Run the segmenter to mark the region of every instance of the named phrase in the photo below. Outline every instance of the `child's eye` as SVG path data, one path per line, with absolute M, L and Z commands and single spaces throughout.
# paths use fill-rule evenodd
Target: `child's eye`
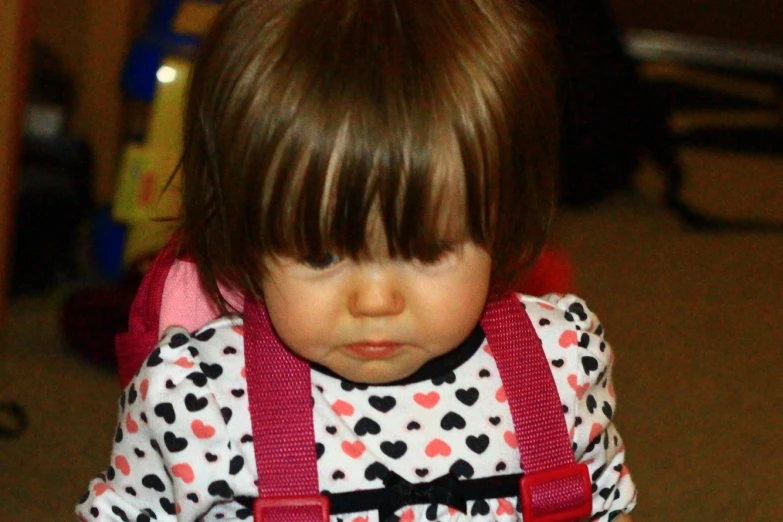
M 302 258 L 302 263 L 315 270 L 324 270 L 333 266 L 339 262 L 340 258 L 337 254 L 326 252 L 322 253 L 309 255 Z
M 421 263 L 427 265 L 435 265 L 445 260 L 452 253 L 458 249 L 459 245 L 455 243 L 444 243 L 436 245 L 429 249 L 427 253 L 418 257 L 417 260 Z

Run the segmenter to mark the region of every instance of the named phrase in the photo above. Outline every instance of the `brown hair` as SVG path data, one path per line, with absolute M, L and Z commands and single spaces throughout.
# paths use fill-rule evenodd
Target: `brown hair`
M 259 297 L 265 254 L 304 255 L 332 250 L 357 258 L 367 252 L 368 222 L 380 216 L 391 256 L 427 258 L 442 238 L 441 209 L 456 200 L 467 237 L 488 250 L 493 258 L 492 284 L 501 288 L 538 255 L 547 233 L 554 204 L 557 136 L 552 44 L 537 13 L 523 1 L 514 0 L 228 0 L 203 43 L 192 74 L 185 125 L 182 246 L 196 260 L 205 290 L 221 305 L 218 282 Z

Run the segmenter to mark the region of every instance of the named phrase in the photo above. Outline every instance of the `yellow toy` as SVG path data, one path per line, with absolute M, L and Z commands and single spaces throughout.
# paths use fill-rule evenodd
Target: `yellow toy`
M 182 148 L 182 129 L 183 107 L 191 65 L 189 58 L 220 6 L 216 1 L 195 1 L 161 0 L 150 21 L 149 34 L 143 37 L 131 53 L 124 85 L 130 98 L 146 102 L 149 112 L 144 136 L 127 144 L 123 153 L 112 208 L 112 219 L 126 226 L 127 231 L 122 258 L 126 269 L 141 260 L 150 258 L 164 246 L 173 230 L 173 221 L 178 215 L 180 201 L 176 171 Z

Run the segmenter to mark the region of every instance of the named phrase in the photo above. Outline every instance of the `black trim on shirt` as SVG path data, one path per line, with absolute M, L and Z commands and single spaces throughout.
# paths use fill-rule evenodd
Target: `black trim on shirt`
M 429 361 L 408 377 L 388 383 L 374 384 L 369 386 L 397 386 L 411 384 L 431 379 L 442 377 L 459 367 L 470 359 L 478 350 L 484 341 L 486 336 L 481 327 L 478 324 L 468 337 L 454 349 L 440 356 Z M 315 363 L 311 363 L 311 368 L 319 372 L 353 385 L 365 386 L 365 384 L 350 381 L 335 373 L 326 367 Z
M 501 498 L 516 497 L 520 496 L 520 481 L 524 474 L 501 475 L 475 479 L 466 479 L 457 481 L 457 493 L 466 501 L 485 500 Z M 330 499 L 330 515 L 337 515 L 378 510 L 391 494 L 387 488 L 379 488 L 377 489 L 337 493 L 323 492 Z M 428 483 L 420 483 L 413 486 L 426 486 Z
M 463 479 L 457 481 L 457 493 L 467 501 L 486 500 L 502 498 L 519 497 L 520 493 L 520 481 L 525 473 L 500 475 L 474 479 Z M 329 498 L 330 508 L 330 515 L 337 515 L 373 511 L 377 511 L 389 498 L 393 494 L 385 487 L 376 489 L 336 493 L 325 491 L 321 493 Z M 236 497 L 234 500 L 251 510 L 255 499 L 250 497 Z M 430 483 L 417 483 L 413 487 L 425 487 Z

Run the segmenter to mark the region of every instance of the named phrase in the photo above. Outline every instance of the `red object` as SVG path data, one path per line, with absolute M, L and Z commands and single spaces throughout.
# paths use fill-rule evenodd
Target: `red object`
M 550 245 L 545 248 L 536 263 L 522 276 L 514 287 L 516 291 L 528 295 L 539 296 L 550 293 L 558 293 L 562 294 L 574 292 L 575 276 L 573 265 L 565 251 L 557 247 Z
M 319 496 L 316 449 L 313 425 L 310 368 L 308 363 L 298 358 L 283 345 L 273 330 L 265 306 L 247 297 L 244 306 L 245 354 L 249 403 L 258 475 L 259 498 L 273 498 L 299 496 L 309 499 Z M 319 522 L 318 513 L 311 508 L 300 520 L 304 522 Z M 271 512 L 268 519 L 283 522 L 296 522 L 290 518 L 271 518 Z
M 529 505 L 524 520 L 536 522 L 565 521 L 577 519 L 586 506 L 588 517 L 592 509 L 592 491 L 588 474 L 586 484 L 582 476 L 587 473 L 587 466 L 576 464 L 557 389 L 546 357 L 533 325 L 516 296 L 510 294 L 488 302 L 481 324 L 494 355 L 509 404 L 517 436 L 522 466 L 525 475 L 520 486 L 524 505 Z M 571 470 L 571 475 L 564 474 L 564 470 Z M 579 468 L 579 474 L 573 474 Z
M 586 494 L 580 503 L 575 495 L 573 505 L 569 506 L 563 498 L 559 488 L 572 487 L 576 491 L 591 492 L 591 481 L 587 464 L 572 464 L 560 468 L 556 468 L 525 475 L 520 482 L 520 496 L 522 500 L 523 519 L 527 521 L 542 522 L 565 522 L 590 517 L 592 510 L 592 495 Z
M 309 496 L 266 498 L 258 498 L 254 503 L 254 522 L 289 522 L 293 520 L 300 521 L 329 522 L 329 501 L 327 497 L 322 495 Z

